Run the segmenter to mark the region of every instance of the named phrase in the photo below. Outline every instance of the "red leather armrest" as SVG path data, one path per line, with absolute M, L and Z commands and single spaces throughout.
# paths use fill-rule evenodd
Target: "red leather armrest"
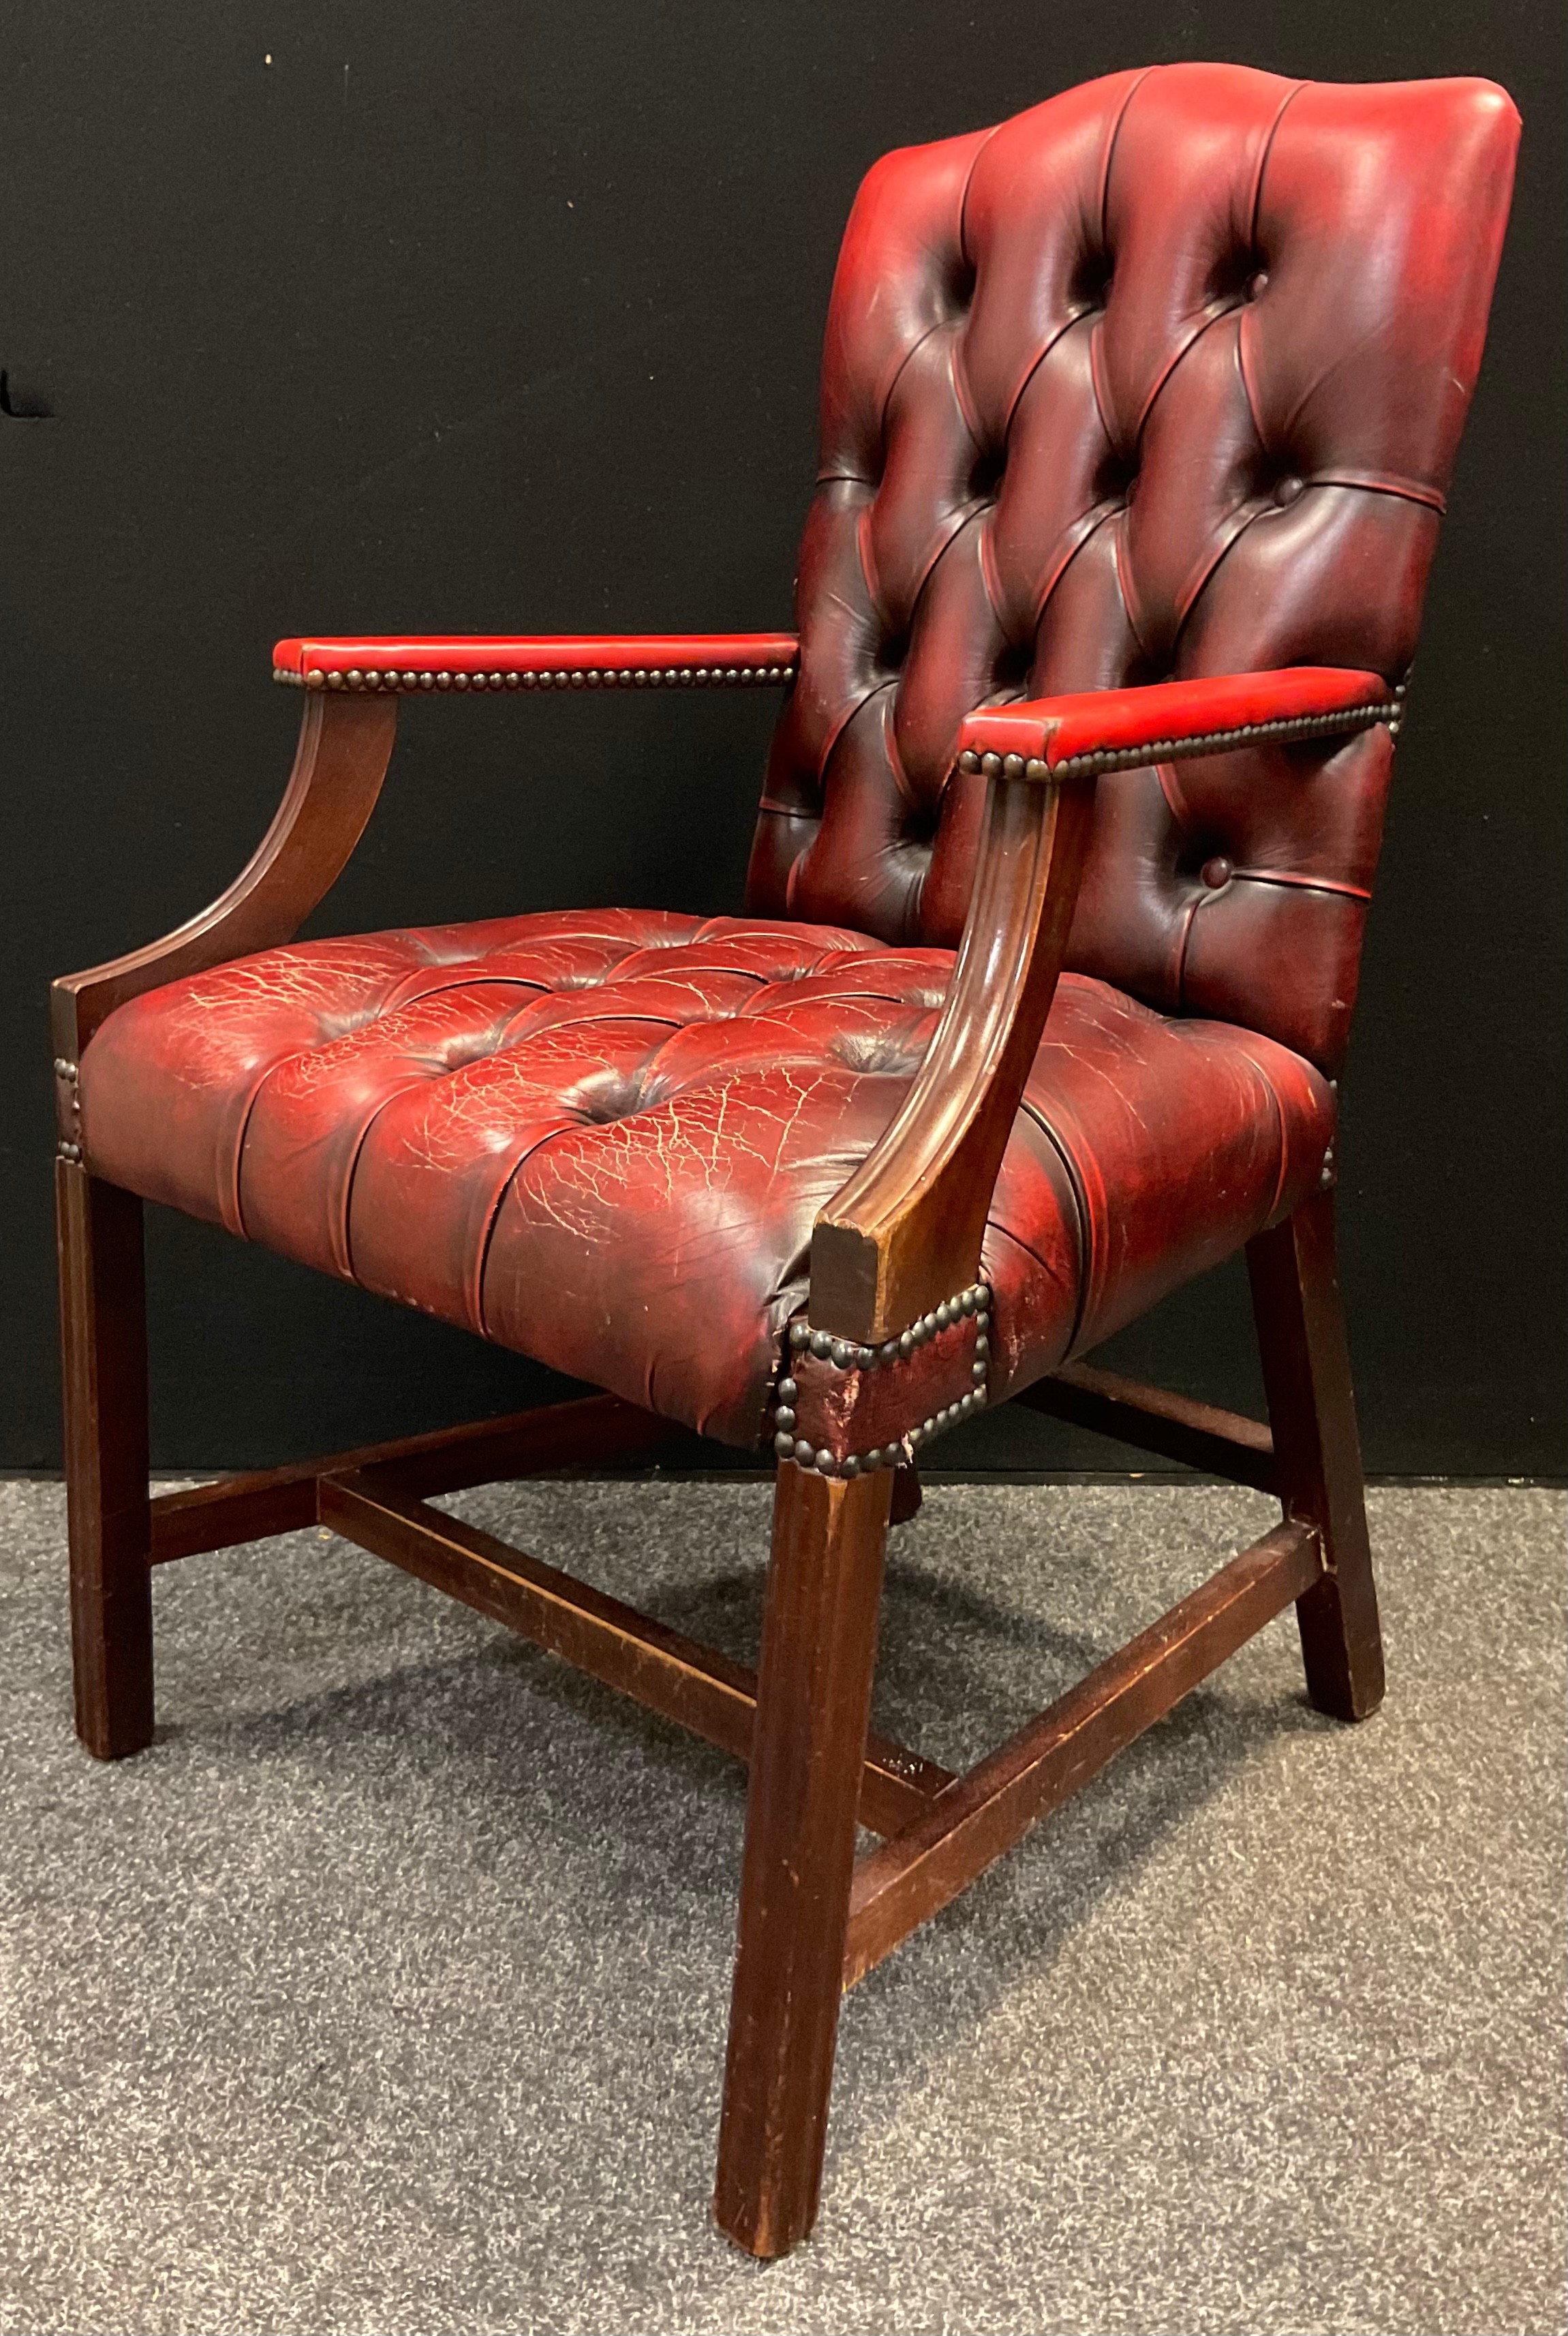
M 400 692 L 557 686 L 715 686 L 789 681 L 794 676 L 799 644 L 796 635 L 761 633 L 708 636 L 419 637 L 280 640 L 274 649 L 274 679 L 288 684 L 317 688 Z
M 967 717 L 960 732 L 958 761 L 966 771 L 1017 764 L 1008 775 L 1043 779 L 1049 773 L 1089 774 L 1224 750 L 1266 738 L 1288 739 L 1363 728 L 1381 720 L 1397 728 L 1401 701 L 1376 673 L 1305 667 L 1073 695 L 976 711 Z

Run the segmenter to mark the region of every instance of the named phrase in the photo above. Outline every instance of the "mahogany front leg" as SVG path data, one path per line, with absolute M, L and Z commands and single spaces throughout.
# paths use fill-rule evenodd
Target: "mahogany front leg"
M 886 1470 L 852 1480 L 828 1478 L 785 1461 L 779 1469 L 751 1768 L 737 1955 L 715 2203 L 718 2223 L 738 2244 L 761 2258 L 781 2255 L 809 2234 L 817 2211 L 841 1992 L 859 1786 L 868 1722 L 892 1478 Z
M 83 1745 L 98 1758 L 118 1758 L 143 1749 L 154 1734 L 146 1353 L 141 1201 L 89 1175 L 81 1165 L 62 1158 L 56 1163 L 66 1473 L 76 1728 Z

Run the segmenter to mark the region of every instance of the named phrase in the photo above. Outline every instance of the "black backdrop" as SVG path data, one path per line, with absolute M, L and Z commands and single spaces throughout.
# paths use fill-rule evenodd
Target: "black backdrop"
M 477 0 L 439 10 L 407 0 L 142 0 L 133 8 L 13 0 L 5 45 L 0 323 L 6 890 L 4 1011 L 5 1465 L 56 1459 L 44 981 L 168 929 L 227 882 L 265 824 L 286 769 L 299 701 L 269 684 L 267 647 L 284 631 L 762 628 L 789 620 L 793 547 L 813 466 L 815 364 L 837 237 L 858 176 L 883 149 L 971 128 L 1124 63 L 1208 55 L 1327 79 L 1485 72 L 1510 87 L 1526 121 L 1520 182 L 1486 363 L 1431 595 L 1344 1095 L 1342 1237 L 1369 1465 L 1375 1472 L 1519 1475 L 1560 1466 L 1561 967 L 1561 25 L 1551 0 L 1189 0 L 1054 7 L 1037 1 Z M 366 846 L 311 929 L 327 931 L 606 900 L 713 910 L 737 907 L 771 702 L 738 696 L 415 705 Z M 154 1455 L 161 1465 L 250 1465 L 535 1400 L 547 1377 L 472 1340 L 153 1212 Z M 1232 1401 L 1251 1397 L 1244 1281 L 1224 1271 L 1116 1342 L 1125 1365 Z M 1005 1413 L 946 1445 L 953 1466 L 1120 1465 L 1109 1447 Z

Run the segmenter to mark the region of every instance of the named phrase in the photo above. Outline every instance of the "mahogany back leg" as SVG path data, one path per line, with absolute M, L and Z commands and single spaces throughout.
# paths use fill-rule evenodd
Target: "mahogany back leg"
M 1310 1698 L 1318 1709 L 1346 1720 L 1368 1718 L 1381 1702 L 1385 1682 L 1379 1624 L 1365 1509 L 1363 1478 L 1337 1263 L 1332 1190 L 1323 1190 L 1300 1206 L 1290 1219 L 1253 1239 L 1247 1252 L 1258 1338 L 1285 1514 L 1319 1526 L 1329 1570 L 1296 1604 Z
M 718 2223 L 739 2245 L 761 2257 L 779 2256 L 809 2234 L 817 2211 L 841 1992 L 860 1780 L 869 1714 L 892 1479 L 886 1470 L 848 1481 L 827 1478 L 784 1461 L 778 1475 L 749 1799 L 737 1954 L 715 2202 Z
M 101 1759 L 118 1758 L 140 1750 L 153 1739 L 153 1691 L 145 1309 L 141 1202 L 63 1158 L 56 1163 L 66 1472 L 76 1728 L 87 1749 Z

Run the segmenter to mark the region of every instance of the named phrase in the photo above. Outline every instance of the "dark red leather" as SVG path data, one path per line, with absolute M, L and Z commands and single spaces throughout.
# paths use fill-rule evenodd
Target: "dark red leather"
M 940 1415 L 965 1397 L 973 1400 L 977 1376 L 990 1387 L 990 1366 L 977 1375 L 979 1325 L 973 1316 L 939 1329 L 905 1358 L 901 1354 L 889 1364 L 879 1357 L 869 1366 L 819 1359 L 809 1350 L 789 1353 L 780 1384 L 788 1395 L 794 1457 L 804 1462 L 801 1444 L 808 1447 L 815 1465 L 825 1449 L 835 1461 L 864 1460 L 879 1452 L 886 1465 L 889 1445 L 896 1451 L 907 1436 L 913 1448 L 930 1433 L 947 1432 Z M 783 1456 L 776 1431 L 774 1451 Z M 985 1316 L 988 1348 L 991 1317 Z
M 1504 92 L 1476 80 L 1376 85 L 1301 84 L 1234 65 L 1183 64 L 1121 73 L 1064 93 L 995 128 L 888 155 L 867 176 L 849 221 L 831 300 L 823 369 L 820 473 L 799 564 L 800 676 L 775 738 L 748 893 L 758 911 L 847 922 L 895 942 L 954 944 L 966 910 L 984 780 L 951 773 L 961 722 L 975 705 L 1309 663 L 1369 670 L 1391 686 L 1406 676 L 1454 453 L 1476 374 L 1510 190 L 1518 120 Z M 1333 1070 L 1345 1045 L 1390 764 L 1382 729 L 1324 746 L 1267 746 L 1106 778 L 1069 962 L 1165 1008 L 1248 1023 Z M 1214 893 L 1200 871 L 1224 860 L 1234 878 Z
M 112 1012 L 80 1064 L 83 1156 L 95 1173 L 479 1332 L 736 1444 L 760 1436 L 786 1323 L 803 1309 L 813 1220 L 886 1126 L 932 1036 L 968 902 L 984 776 L 953 769 L 964 720 L 978 706 L 1019 708 L 972 735 L 1030 754 L 1157 745 L 1172 720 L 1270 716 L 1281 691 L 1379 694 L 1404 678 L 1456 443 L 1476 375 L 1510 185 L 1517 118 L 1489 83 L 1304 86 L 1234 66 L 1181 65 L 1111 76 L 988 131 L 887 156 L 862 188 L 846 236 L 827 327 L 820 475 L 799 560 L 799 676 L 777 733 L 750 874 L 750 920 L 595 910 L 288 947 L 169 985 Z M 1093 845 L 1064 975 L 999 1178 L 984 1245 L 992 1400 L 1094 1343 L 1298 1203 L 1322 1177 L 1383 810 L 1391 739 L 1381 726 L 1341 742 L 1270 743 L 1099 778 Z M 795 657 L 783 635 L 282 643 L 283 670 L 327 686 L 519 686 L 528 678 L 714 677 Z M 891 1430 L 900 1401 L 949 1405 L 977 1361 L 971 1326 L 886 1372 L 802 1367 L 801 1413 L 837 1450 Z M 1309 683 L 1273 670 L 1307 666 L 1349 673 Z
M 1042 760 L 1051 768 L 1079 756 L 1154 748 L 1166 743 L 1203 741 L 1277 721 L 1324 718 L 1369 706 L 1396 710 L 1386 686 L 1376 675 L 1321 667 L 1294 668 L 1058 696 L 976 711 L 959 728 L 958 750 Z
M 433 684 L 438 674 L 468 683 L 565 676 L 593 685 L 641 680 L 652 676 L 724 681 L 792 668 L 799 646 L 793 633 L 502 637 L 362 637 L 326 639 L 290 638 L 279 641 L 272 651 L 275 676 L 332 683 L 353 676 L 401 683 L 406 686 Z
M 759 1437 L 783 1325 L 803 1306 L 813 1218 L 886 1124 L 928 1044 L 952 965 L 945 950 L 898 950 L 847 930 L 629 911 L 586 911 L 291 946 L 172 984 L 119 1007 L 85 1050 L 80 1077 L 84 1155 L 95 1173 L 510 1346 L 737 1445 Z M 1206 1020 L 1169 1020 L 1097 980 L 1064 978 L 1001 1175 L 983 1258 L 996 1293 L 994 1397 L 1092 1343 L 1234 1247 L 1316 1185 L 1332 1132 L 1333 1096 L 1318 1072 L 1269 1039 Z

